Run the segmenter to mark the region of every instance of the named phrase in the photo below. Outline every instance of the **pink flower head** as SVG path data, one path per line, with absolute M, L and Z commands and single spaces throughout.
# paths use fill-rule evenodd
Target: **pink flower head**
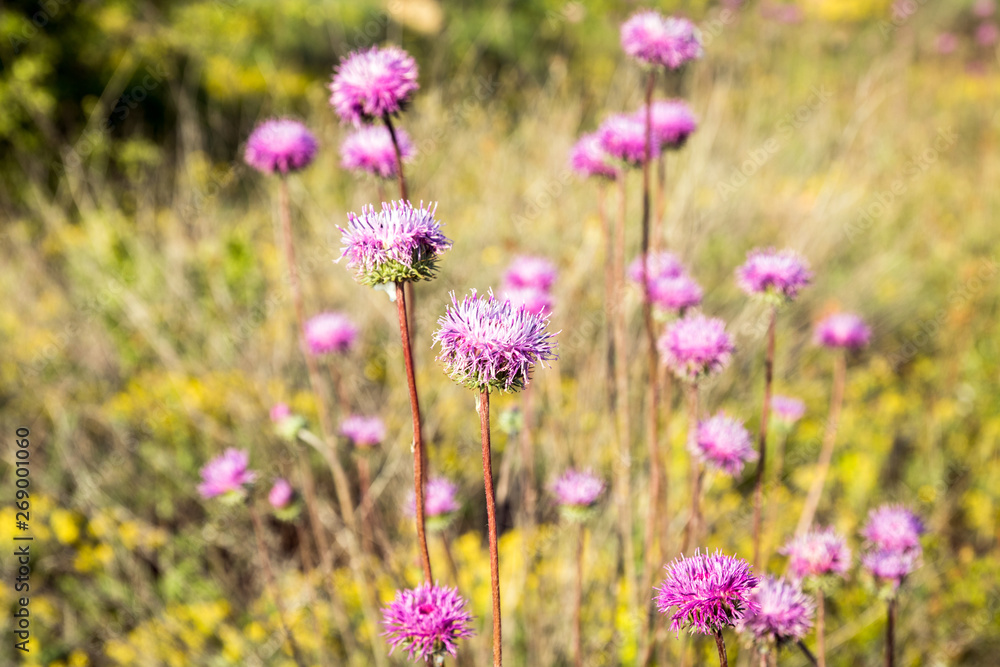
M 651 10 L 641 10 L 628 19 L 621 27 L 621 45 L 626 54 L 645 64 L 677 69 L 689 61 L 701 58 L 703 54 L 700 33 L 691 21 L 683 18 L 671 17 L 665 18 L 658 12 Z
M 547 291 L 531 287 L 508 287 L 503 288 L 502 298 L 509 300 L 516 307 L 523 307 L 529 312 L 538 315 L 548 315 L 551 311 L 553 303 L 552 295 Z
M 771 399 L 770 408 L 776 420 L 787 426 L 790 426 L 797 422 L 805 414 L 805 404 L 799 399 L 782 395 L 774 395 Z
M 272 422 L 279 423 L 291 415 L 291 411 L 289 407 L 286 403 L 277 403 L 270 409 L 270 418 Z
M 900 586 L 904 578 L 916 568 L 920 560 L 921 550 L 900 551 L 879 548 L 862 555 L 862 565 L 874 576 L 891 584 L 893 591 Z
M 751 437 L 741 421 L 720 412 L 698 425 L 696 436 L 690 444 L 692 453 L 713 467 L 733 476 L 739 475 L 742 471 L 745 463 L 756 460 L 759 456 L 753 447 Z
M 425 486 L 424 501 L 425 516 L 429 518 L 450 514 L 459 510 L 460 506 L 456 498 L 458 489 L 456 485 L 446 478 L 440 477 L 429 478 Z M 415 493 L 411 490 L 408 497 L 406 511 L 409 516 L 415 516 Z
M 657 589 L 656 603 L 659 611 L 665 614 L 672 608 L 677 608 L 672 617 L 671 629 L 678 633 L 683 627 L 699 633 L 711 635 L 726 627 L 733 626 L 747 614 L 756 612 L 760 607 L 750 594 L 758 584 L 758 579 L 751 572 L 749 564 L 745 560 L 719 552 L 702 554 L 697 550 L 694 556 L 686 558 L 682 556 L 666 566 L 666 578 Z
M 442 234 L 440 223 L 435 219 L 436 205 L 415 208 L 409 202 L 401 201 L 383 204 L 380 212 L 372 206 L 363 207 L 360 215 L 349 212 L 347 228 L 339 228 L 342 234 L 342 258 L 348 258 L 348 268 L 355 272 L 355 279 L 361 284 L 372 285 L 433 279 L 440 255 L 451 247 L 451 241 Z
M 305 327 L 305 338 L 310 351 L 314 355 L 320 355 L 328 353 L 341 353 L 349 351 L 353 344 L 357 335 L 357 329 L 347 316 L 338 312 L 327 312 L 316 316 L 307 321 Z
M 491 291 L 486 295 L 478 295 L 475 290 L 459 302 L 452 292 L 452 304 L 438 321 L 440 326 L 434 335 L 434 344 L 441 346 L 437 359 L 444 363 L 446 372 L 453 380 L 470 388 L 482 391 L 496 389 L 503 391 L 520 390 L 529 382 L 531 370 L 536 363 L 542 364 L 555 358 L 553 335 L 547 331 L 548 317 L 529 312 L 524 306 L 516 306 L 508 300 L 495 297 Z
M 645 124 L 632 114 L 616 114 L 609 117 L 602 123 L 597 132 L 601 147 L 609 156 L 625 162 L 629 166 L 635 167 L 642 165 L 645 160 Z M 660 147 L 654 134 L 651 138 L 651 156 L 658 154 Z
M 658 100 L 653 103 L 651 111 L 651 128 L 654 138 L 654 145 L 658 144 L 661 150 L 682 148 L 687 139 L 697 129 L 697 121 L 686 102 L 679 100 Z M 644 105 L 635 113 L 636 119 L 645 124 L 646 109 Z
M 677 277 L 683 275 L 684 269 L 678 258 L 671 252 L 664 251 L 653 253 L 649 253 L 646 262 L 646 267 L 652 280 Z M 627 271 L 629 278 L 637 283 L 642 284 L 644 274 L 643 259 L 641 254 L 631 262 Z
M 616 179 L 619 172 L 617 168 L 607 162 L 608 155 L 603 148 L 599 135 L 595 132 L 581 137 L 571 150 L 569 162 L 572 169 L 580 175 L 586 177 L 600 177 L 608 179 Z
M 768 296 L 781 301 L 789 301 L 794 299 L 802 288 L 808 285 L 813 278 L 805 259 L 797 253 L 788 249 L 779 251 L 769 248 L 752 250 L 747 256 L 746 262 L 736 270 L 737 281 L 741 289 L 749 295 Z
M 977 0 L 973 3 L 972 10 L 973 15 L 978 18 L 988 18 L 994 14 L 996 7 L 995 0 Z
M 295 492 L 287 480 L 279 477 L 274 483 L 268 495 L 269 502 L 273 508 L 278 510 L 286 508 L 292 501 L 295 496 Z
M 789 557 L 789 568 L 795 578 L 820 577 L 828 575 L 843 575 L 850 566 L 851 552 L 844 537 L 831 528 L 815 530 L 795 537 L 786 544 L 780 552 Z
M 240 493 L 245 485 L 250 485 L 256 478 L 256 473 L 247 469 L 249 456 L 246 451 L 229 448 L 222 455 L 212 460 L 203 467 L 200 472 L 203 481 L 198 487 L 198 492 L 203 498 L 207 499 L 233 492 Z
M 382 125 L 364 126 L 348 135 L 341 146 L 341 165 L 346 169 L 368 173 L 386 179 L 394 178 L 397 173 L 395 150 L 388 128 Z M 408 135 L 402 128 L 396 128 L 396 133 L 399 146 L 401 159 L 405 161 L 413 156 L 414 148 Z
M 725 329 L 725 323 L 720 319 L 706 317 L 700 313 L 692 313 L 672 323 L 658 341 L 658 347 L 666 364 L 679 378 L 690 381 L 696 381 L 722 371 L 730 362 L 734 346 Z
M 663 310 L 673 312 L 682 312 L 689 308 L 700 305 L 703 297 L 702 289 L 695 280 L 685 273 L 677 276 L 669 277 L 665 276 L 654 278 L 649 287 L 650 299 L 653 304 Z
M 812 627 L 815 610 L 815 603 L 811 597 L 806 595 L 797 583 L 770 576 L 765 576 L 751 595 L 758 609 L 745 615 L 739 625 L 740 631 L 749 634 L 758 643 L 775 643 L 779 645 L 797 641 L 805 637 Z
M 870 511 L 867 522 L 860 533 L 865 538 L 875 547 L 879 549 L 901 552 L 920 549 L 920 536 L 925 533 L 926 529 L 919 517 L 908 509 L 901 505 L 886 504 Z
M 557 270 L 554 264 L 546 258 L 538 256 L 521 256 L 515 257 L 504 274 L 504 284 L 511 287 L 526 287 L 544 290 L 551 289 L 557 277 Z
M 993 47 L 1000 39 L 1000 30 L 995 23 L 985 22 L 976 27 L 975 34 L 975 39 L 978 44 L 983 47 Z
M 394 599 L 383 611 L 383 623 L 387 630 L 383 633 L 391 647 L 390 654 L 399 647 L 406 651 L 410 660 L 422 660 L 427 663 L 446 654 L 456 656 L 457 640 L 473 635 L 470 625 L 472 618 L 467 609 L 467 603 L 454 588 L 443 587 L 424 582 L 413 589 L 398 590 Z
M 852 349 L 858 349 L 867 345 L 870 339 L 871 331 L 860 316 L 850 313 L 836 313 L 826 317 L 816 326 L 814 339 L 817 344 L 832 348 L 838 347 Z
M 942 55 L 949 55 L 953 53 L 957 50 L 959 43 L 958 37 L 954 33 L 948 32 L 942 32 L 936 37 L 935 44 L 935 48 L 938 53 Z
M 376 47 L 369 49 L 352 52 L 337 66 L 330 86 L 331 96 L 329 102 L 343 122 L 358 125 L 398 113 L 406 108 L 412 95 L 418 88 L 416 63 L 406 52 L 396 46 Z
M 372 447 L 384 441 L 386 436 L 386 429 L 382 420 L 377 417 L 368 417 L 353 415 L 343 420 L 340 426 L 340 434 L 348 438 L 357 447 Z
M 318 148 L 317 141 L 311 132 L 301 123 L 292 119 L 283 118 L 267 120 L 255 128 L 248 139 L 244 157 L 247 164 L 264 173 L 278 172 L 285 174 L 303 169 L 313 161 Z
M 605 483 L 590 471 L 578 471 L 570 469 L 566 471 L 553 485 L 552 489 L 560 504 L 578 507 L 590 507 L 595 503 L 605 488 Z

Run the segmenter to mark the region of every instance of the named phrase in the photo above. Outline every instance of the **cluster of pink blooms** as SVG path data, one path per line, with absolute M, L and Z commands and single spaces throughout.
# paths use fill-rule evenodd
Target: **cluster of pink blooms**
M 669 252 L 657 252 L 647 255 L 645 269 L 642 256 L 636 258 L 630 265 L 628 271 L 629 277 L 634 281 L 641 284 L 644 276 L 648 273 L 648 289 L 650 302 L 659 309 L 667 313 L 677 313 L 683 315 L 687 309 L 701 305 L 703 294 L 701 287 L 688 273 L 674 254 Z
M 710 466 L 733 476 L 739 475 L 742 471 L 745 463 L 757 460 L 758 454 L 753 447 L 750 434 L 743 425 L 742 421 L 728 416 L 721 412 L 702 422 L 698 425 L 695 438 L 691 440 L 690 445 L 693 454 Z
M 590 507 L 598 500 L 605 487 L 604 482 L 590 471 L 578 471 L 569 469 L 553 483 L 552 489 L 560 505 L 566 505 L 578 507 Z
M 230 448 L 225 451 L 222 455 L 212 460 L 203 467 L 200 472 L 203 481 L 198 487 L 199 494 L 206 499 L 229 494 L 235 495 L 243 492 L 245 486 L 252 484 L 257 477 L 256 473 L 248 469 L 249 455 L 246 451 Z
M 805 638 L 812 627 L 816 607 L 813 599 L 805 594 L 797 583 L 772 576 L 764 576 L 751 594 L 752 608 L 738 624 L 738 630 L 751 636 L 756 643 L 766 645 L 773 644 L 779 646 Z
M 544 257 L 532 256 L 518 256 L 512 262 L 505 273 L 503 279 L 502 295 L 516 306 L 522 306 L 532 313 L 540 315 L 548 315 L 551 311 L 553 300 L 551 291 L 557 276 L 557 270 L 554 264 Z
M 353 345 L 358 333 L 356 326 L 345 314 L 337 312 L 328 312 L 315 316 L 305 323 L 305 339 L 310 352 L 314 355 L 320 355 L 332 353 L 343 353 L 349 351 Z
M 855 350 L 864 347 L 869 343 L 871 331 L 860 316 L 852 313 L 835 313 L 824 318 L 816 327 L 814 337 L 815 343 L 831 348 L 842 348 Z
M 319 145 L 312 133 L 301 123 L 292 119 L 282 118 L 265 121 L 257 126 L 248 139 L 244 157 L 247 164 L 264 173 L 278 173 L 285 174 L 303 169 L 313 161 Z
M 678 378 L 687 381 L 697 381 L 720 372 L 729 364 L 734 348 L 733 342 L 725 330 L 725 323 L 720 319 L 707 317 L 696 311 L 672 323 L 658 341 L 658 348 L 665 363 Z
M 429 663 L 446 655 L 456 656 L 457 650 L 457 640 L 473 635 L 471 627 L 472 617 L 467 608 L 467 603 L 456 589 L 431 584 L 427 581 L 413 589 L 398 590 L 394 599 L 383 611 L 383 623 L 386 629 L 384 633 L 391 648 L 390 654 L 397 648 L 403 649 L 411 660 L 421 660 Z
M 385 440 L 386 434 L 386 428 L 382 420 L 377 417 L 368 417 L 356 415 L 352 415 L 343 420 L 340 426 L 340 434 L 349 439 L 355 447 L 364 448 L 369 448 L 379 444 Z
M 869 551 L 862 556 L 862 563 L 874 576 L 890 584 L 893 590 L 897 589 L 905 577 L 917 567 L 922 551 L 920 539 L 926 529 L 919 517 L 907 508 L 899 505 L 884 505 L 871 511 L 861 534 L 868 543 Z
M 395 150 L 391 135 L 387 127 L 374 125 L 360 128 L 348 135 L 341 145 L 341 165 L 347 169 L 367 173 L 385 179 L 397 177 L 397 170 Z M 401 128 L 395 130 L 400 152 L 400 158 L 405 161 L 413 157 L 415 150 L 407 133 Z
M 745 560 L 716 551 L 712 554 L 696 552 L 694 556 L 686 558 L 682 556 L 666 566 L 666 577 L 657 590 L 656 602 L 659 612 L 665 614 L 675 608 L 671 621 L 671 630 L 677 632 L 685 628 L 703 634 L 712 635 L 725 628 L 734 626 L 746 616 L 759 610 L 759 606 L 752 594 L 760 581 L 751 572 L 750 566 Z
M 850 566 L 851 552 L 844 537 L 830 527 L 811 531 L 795 537 L 784 546 L 780 552 L 788 556 L 788 566 L 793 576 L 799 579 L 820 578 L 830 575 L 843 575 Z

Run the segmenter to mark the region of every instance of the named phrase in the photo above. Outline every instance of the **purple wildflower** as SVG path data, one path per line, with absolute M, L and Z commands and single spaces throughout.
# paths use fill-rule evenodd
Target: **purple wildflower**
M 272 507 L 278 510 L 286 508 L 292 501 L 295 496 L 295 492 L 287 480 L 279 477 L 274 483 L 268 495 L 268 500 Z
M 203 481 L 198 487 L 198 492 L 203 498 L 208 499 L 233 492 L 238 493 L 242 491 L 244 485 L 250 485 L 256 478 L 256 473 L 247 469 L 249 456 L 246 451 L 229 448 L 222 455 L 212 460 L 203 467 L 200 472 Z
M 718 373 L 729 364 L 734 348 L 733 344 L 725 329 L 725 323 L 720 319 L 706 317 L 699 313 L 692 313 L 672 323 L 658 341 L 658 347 L 663 356 L 664 362 L 679 378 L 691 381 L 696 381 L 704 377 Z
M 770 576 L 765 576 L 751 595 L 758 608 L 746 614 L 739 625 L 739 630 L 751 635 L 757 643 L 778 643 L 795 642 L 805 637 L 813 625 L 813 616 L 815 612 L 815 604 L 812 598 L 806 595 L 796 583 Z
M 815 343 L 828 347 L 834 348 L 839 347 L 853 349 L 858 349 L 867 345 L 870 339 L 871 331 L 860 316 L 850 313 L 836 313 L 826 317 L 816 327 L 814 337 Z
M 470 625 L 472 618 L 467 609 L 467 601 L 461 597 L 456 589 L 424 583 L 413 589 L 398 590 L 394 599 L 383 611 L 383 622 L 386 628 L 385 635 L 391 648 L 390 653 L 401 647 L 406 651 L 410 659 L 430 662 L 436 657 L 442 657 L 445 653 L 456 656 L 457 640 L 473 635 Z
M 678 258 L 671 252 L 664 251 L 655 253 L 649 253 L 646 263 L 646 267 L 652 280 L 663 278 L 677 277 L 684 274 L 684 269 Z M 643 258 L 641 254 L 631 262 L 627 270 L 629 278 L 635 282 L 641 284 L 644 276 Z
M 291 411 L 289 407 L 286 403 L 277 403 L 270 409 L 270 418 L 272 422 L 279 423 L 291 415 Z
M 751 572 L 749 564 L 745 560 L 719 552 L 700 554 L 697 550 L 694 556 L 686 558 L 682 556 L 666 567 L 666 578 L 657 589 L 656 604 L 660 613 L 667 613 L 670 608 L 677 608 L 672 617 L 671 629 L 678 632 L 685 627 L 702 634 L 714 634 L 723 628 L 734 625 L 747 614 L 758 610 L 758 606 L 750 594 L 759 581 Z
M 977 44 L 983 47 L 993 47 L 1000 39 L 1000 29 L 993 23 L 985 22 L 976 27 L 974 35 Z
M 458 490 L 456 485 L 446 478 L 440 477 L 429 478 L 425 486 L 424 501 L 425 516 L 429 518 L 437 517 L 455 512 L 461 508 L 455 496 Z M 405 512 L 410 516 L 415 516 L 415 493 L 410 489 Z
M 358 332 L 355 326 L 346 315 L 338 312 L 327 312 L 316 316 L 307 321 L 305 327 L 305 338 L 310 351 L 314 355 L 320 355 L 328 353 L 341 353 L 349 351 L 353 344 Z
M 935 38 L 935 48 L 938 53 L 942 55 L 948 55 L 954 53 L 957 49 L 959 45 L 959 39 L 954 33 L 948 32 L 942 32 Z
M 659 12 L 651 10 L 641 10 L 631 17 L 621 26 L 621 45 L 626 54 L 648 65 L 661 66 L 671 69 L 677 69 L 689 61 L 701 58 L 703 54 L 700 33 L 691 21 L 683 18 L 671 17 L 664 18 Z
M 851 552 L 844 537 L 831 528 L 815 530 L 795 537 L 786 544 L 780 552 L 789 557 L 788 567 L 796 578 L 819 577 L 830 575 L 843 575 L 850 566 Z
M 582 176 L 587 177 L 595 176 L 610 179 L 616 179 L 619 172 L 617 168 L 607 162 L 608 155 L 603 148 L 598 133 L 590 133 L 582 136 L 571 150 L 569 162 L 572 169 Z
M 891 584 L 892 589 L 898 588 L 905 577 L 911 573 L 917 566 L 921 552 L 919 549 L 904 552 L 888 549 L 876 549 L 862 556 L 862 565 L 874 576 Z
M 256 127 L 248 139 L 244 157 L 247 164 L 264 173 L 272 173 L 276 171 L 285 174 L 303 169 L 313 161 L 318 148 L 317 141 L 311 132 L 301 123 L 291 119 L 284 118 L 267 120 Z
M 550 290 L 557 278 L 557 270 L 554 264 L 546 258 L 537 256 L 517 256 L 510 264 L 504 275 L 504 284 L 513 287 L 528 287 L 543 290 Z
M 678 149 L 684 145 L 687 139 L 697 128 L 697 121 L 687 104 L 682 100 L 661 100 L 653 102 L 651 113 L 651 129 L 654 139 L 654 145 L 659 144 L 661 150 Z M 642 106 L 636 113 L 636 118 L 645 125 L 646 107 Z
M 977 0 L 973 3 L 972 10 L 972 14 L 978 18 L 987 18 L 991 16 L 995 13 L 996 5 L 995 0 Z
M 641 165 L 645 160 L 645 124 L 634 115 L 622 114 L 616 114 L 609 117 L 602 123 L 597 132 L 602 149 L 613 158 L 624 161 L 627 165 L 635 167 Z M 655 155 L 659 152 L 660 148 L 655 136 L 652 137 L 651 155 Z
M 654 278 L 649 287 L 649 296 L 652 303 L 665 311 L 682 312 L 688 308 L 697 306 L 702 303 L 703 294 L 702 289 L 695 280 L 685 273 L 677 276 L 669 277 L 665 276 Z
M 782 395 L 774 395 L 771 399 L 770 408 L 776 419 L 785 425 L 790 426 L 797 422 L 805 414 L 805 404 L 799 399 Z
M 348 268 L 353 269 L 357 282 L 367 285 L 426 280 L 433 277 L 439 255 L 451 247 L 451 241 L 442 234 L 440 223 L 435 219 L 436 205 L 416 208 L 404 200 L 388 204 L 383 202 L 381 211 L 376 211 L 373 206 L 363 207 L 360 215 L 349 213 L 347 228 L 338 228 L 342 233 L 342 257 L 348 258 Z
M 927 530 L 918 516 L 908 509 L 900 505 L 893 505 L 889 504 L 877 508 L 869 512 L 868 519 L 860 534 L 878 549 L 903 552 L 920 549 L 920 536 Z
M 605 483 L 590 471 L 578 471 L 570 469 L 566 471 L 553 485 L 552 489 L 560 504 L 581 507 L 589 507 L 595 503 L 605 488 Z
M 478 295 L 474 290 L 459 302 L 452 292 L 452 305 L 439 320 L 439 328 L 434 335 L 434 342 L 442 348 L 437 360 L 444 362 L 446 373 L 456 382 L 481 391 L 492 389 L 506 391 L 522 389 L 530 380 L 530 370 L 536 364 L 555 359 L 553 335 L 546 330 L 547 317 L 529 312 L 526 308 L 513 305 L 508 299 L 497 299 L 490 290 L 488 295 Z
M 340 434 L 348 438 L 357 447 L 371 447 L 384 441 L 386 436 L 386 427 L 380 418 L 352 415 L 343 420 L 340 426 Z
M 397 173 L 395 150 L 390 133 L 387 127 L 380 125 L 376 126 L 365 126 L 353 132 L 346 138 L 341 146 L 341 165 L 346 169 L 364 172 L 386 179 L 394 178 Z M 396 132 L 401 158 L 405 161 L 413 156 L 414 149 L 408 134 L 400 127 Z
M 711 466 L 733 476 L 739 475 L 742 471 L 745 463 L 756 460 L 758 455 L 753 446 L 750 434 L 743 425 L 742 421 L 728 416 L 722 411 L 714 416 L 700 423 L 695 437 L 690 444 L 692 453 Z
M 531 287 L 511 287 L 507 286 L 503 289 L 502 297 L 510 301 L 516 307 L 524 307 L 528 312 L 539 315 L 548 315 L 551 311 L 553 303 L 552 295 L 548 291 Z
M 746 262 L 736 270 L 737 281 L 741 289 L 749 295 L 766 296 L 782 301 L 789 301 L 794 299 L 802 288 L 808 285 L 813 277 L 807 262 L 800 254 L 788 249 L 777 251 L 773 248 L 752 250 L 747 256 Z
M 418 88 L 416 63 L 406 52 L 394 45 L 353 52 L 346 57 L 335 71 L 330 87 L 331 95 L 329 102 L 343 122 L 356 125 L 399 113 L 406 108 L 412 95 Z

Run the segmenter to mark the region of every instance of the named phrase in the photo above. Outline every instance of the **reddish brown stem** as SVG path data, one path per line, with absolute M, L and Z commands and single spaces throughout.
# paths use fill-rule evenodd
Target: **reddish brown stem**
M 615 348 L 612 318 L 610 317 L 615 299 L 614 230 L 606 209 L 606 187 L 602 181 L 598 189 L 598 206 L 605 246 L 605 257 L 604 268 L 605 272 L 604 293 L 606 320 L 606 343 L 607 347 L 606 358 L 606 377 L 610 378 L 615 377 Z M 606 383 L 608 391 L 608 406 L 610 410 L 614 410 L 614 400 L 615 392 L 613 382 Z
M 723 636 L 721 630 L 716 630 L 715 637 L 720 663 L 720 667 L 728 667 L 728 660 L 726 648 Z
M 894 667 L 895 661 L 895 631 L 897 611 L 897 599 L 894 597 L 889 600 L 887 611 L 886 642 L 885 667 Z
M 753 566 L 756 571 L 761 571 L 761 552 L 760 548 L 761 518 L 763 499 L 763 487 L 766 459 L 766 447 L 772 388 L 775 347 L 776 308 L 772 307 L 771 311 L 767 336 L 767 349 L 765 359 L 765 385 L 761 420 L 759 430 L 759 458 L 755 478 L 753 526 Z
M 479 393 L 478 409 L 480 420 L 482 451 L 482 461 L 487 512 L 489 539 L 493 619 L 493 651 L 494 667 L 502 667 L 502 640 L 499 571 L 495 497 L 492 473 L 489 403 L 489 394 L 485 389 Z
M 804 534 L 811 526 L 821 498 L 826 479 L 831 463 L 843 402 L 846 380 L 846 360 L 843 351 L 838 351 L 834 366 L 833 387 L 829 412 L 816 474 L 811 486 L 796 530 L 796 534 Z
M 396 131 L 392 122 L 390 114 L 383 115 L 384 122 L 390 134 L 394 151 L 398 186 L 401 200 L 405 202 L 409 201 L 407 184 L 405 178 L 402 160 L 401 150 Z M 417 334 L 417 324 L 415 318 L 415 303 L 414 288 L 412 283 L 406 283 L 404 288 L 406 292 L 408 306 L 407 315 L 411 331 L 411 335 L 415 338 Z
M 402 344 L 412 416 L 413 442 L 416 525 L 421 562 L 427 583 L 433 583 L 431 567 L 425 532 L 426 526 L 424 503 L 424 488 L 426 481 L 424 465 L 421 416 L 414 372 L 409 329 L 406 313 L 406 298 L 402 283 L 396 282 L 396 290 L 397 312 Z

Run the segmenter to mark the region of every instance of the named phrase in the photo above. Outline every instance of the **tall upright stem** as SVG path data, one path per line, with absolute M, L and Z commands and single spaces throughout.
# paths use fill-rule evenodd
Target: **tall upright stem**
M 776 307 L 772 306 L 770 316 L 767 337 L 767 349 L 765 359 L 765 385 L 763 403 L 759 434 L 759 458 L 755 478 L 753 526 L 753 564 L 755 571 L 761 571 L 761 552 L 760 548 L 761 518 L 763 499 L 763 486 L 766 463 L 766 447 L 772 388 L 775 347 Z
M 479 392 L 478 409 L 480 420 L 482 452 L 482 461 L 487 512 L 489 540 L 493 620 L 493 649 L 494 667 L 502 667 L 502 641 L 499 572 L 495 496 L 492 473 L 490 429 L 489 400 L 488 391 L 483 390 Z
M 393 146 L 395 159 L 397 180 L 399 188 L 400 199 L 405 202 L 409 201 L 407 184 L 405 178 L 402 160 L 401 150 L 396 131 L 389 114 L 383 115 L 383 120 L 390 134 Z M 409 307 L 407 313 L 412 336 L 416 338 L 415 301 L 413 283 L 407 282 L 404 288 L 406 292 L 407 300 Z
M 804 641 L 800 639 L 797 641 L 797 645 L 802 653 L 809 663 L 815 667 L 818 667 L 818 662 L 816 657 L 812 653 L 807 646 Z M 775 658 L 775 664 L 776 662 L 776 657 Z M 775 652 L 775 657 L 777 653 Z
M 575 667 L 583 667 L 582 648 L 582 609 L 583 587 L 584 543 L 585 528 L 581 521 L 578 529 L 576 551 L 576 578 L 574 592 L 574 615 L 573 638 L 573 654 Z
M 402 283 L 397 282 L 395 286 L 398 318 L 411 408 L 413 435 L 414 478 L 416 526 L 420 556 L 425 578 L 428 583 L 433 583 L 432 573 L 425 532 L 426 528 L 424 501 L 424 490 L 426 479 L 423 462 L 424 462 L 421 418 L 412 356 L 410 336 L 406 308 L 406 297 Z
M 835 361 L 832 393 L 829 413 L 827 421 L 816 475 L 812 482 L 795 534 L 802 534 L 809 530 L 817 511 L 831 462 L 842 408 L 846 381 L 846 360 L 844 351 L 838 351 Z
M 263 530 L 260 518 L 254 506 L 250 505 L 248 507 L 255 535 L 258 553 L 265 576 L 266 584 L 274 601 L 278 614 L 279 622 L 291 649 L 295 663 L 301 667 L 305 667 L 306 664 L 302 657 L 293 635 L 287 623 L 286 617 L 287 613 L 276 582 L 263 537 Z
M 701 466 L 696 456 L 691 454 L 690 482 L 691 494 L 691 515 L 683 542 L 682 553 L 687 552 L 689 548 L 698 543 L 699 539 L 701 516 L 700 507 L 701 485 Z M 697 438 L 699 408 L 698 403 L 698 386 L 696 382 L 690 382 L 688 389 L 688 440 L 689 444 Z M 694 447 L 689 447 L 690 452 Z
M 663 241 L 663 232 L 662 228 L 666 205 L 666 181 L 667 173 L 666 166 L 667 154 L 664 150 L 658 157 L 657 182 L 655 204 L 653 211 L 653 215 L 651 229 L 651 251 L 655 253 L 659 250 Z
M 626 173 L 622 170 L 619 180 L 618 214 L 616 220 L 616 245 L 614 259 L 615 298 L 609 306 L 613 320 L 613 329 L 615 353 L 615 404 L 619 449 L 616 470 L 616 493 L 620 516 L 619 527 L 624 553 L 624 568 L 627 590 L 631 591 L 630 604 L 636 603 L 635 548 L 632 527 L 632 511 L 630 495 L 631 449 L 631 433 L 628 400 L 628 362 L 626 334 L 626 312 L 623 299 L 625 288 L 625 223 L 627 184 Z
M 817 657 L 816 664 L 820 667 L 826 667 L 825 638 L 825 598 L 822 588 L 818 588 L 816 595 L 816 607 L 817 611 L 816 622 L 816 630 L 815 628 L 816 638 Z
M 885 667 L 894 667 L 895 659 L 895 630 L 897 611 L 897 598 L 893 597 L 888 601 L 886 635 L 886 644 Z
M 726 648 L 723 636 L 721 630 L 717 630 L 715 634 L 716 643 L 720 662 L 720 667 L 728 667 L 728 660 Z

